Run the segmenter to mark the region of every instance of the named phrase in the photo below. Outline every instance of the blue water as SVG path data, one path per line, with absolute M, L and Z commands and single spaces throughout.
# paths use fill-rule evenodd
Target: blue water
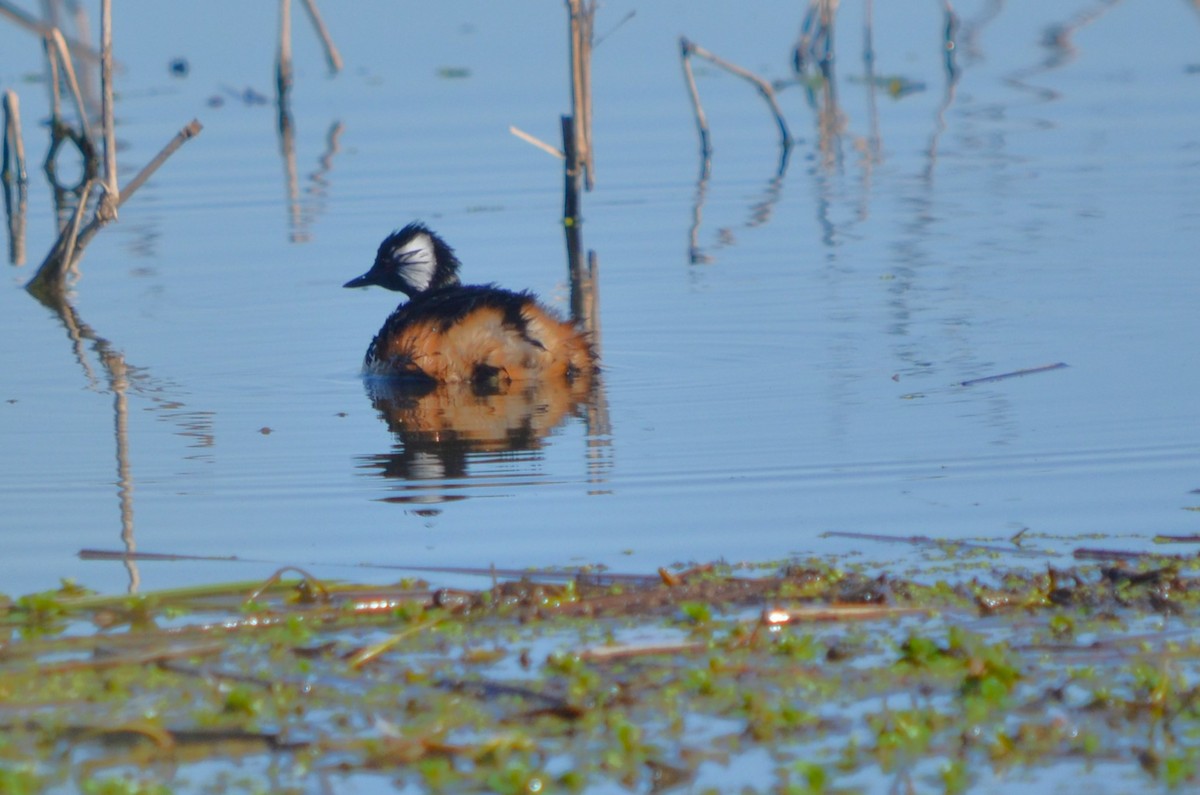
M 754 87 L 701 61 L 693 62 L 714 145 L 710 177 L 700 184 L 700 146 L 679 60 L 679 34 L 771 80 L 787 80 L 799 13 L 793 3 L 605 5 L 593 65 L 597 188 L 584 197 L 584 245 L 598 254 L 604 379 L 597 397 L 518 450 L 417 450 L 381 421 L 357 372 L 363 352 L 397 296 L 339 286 L 368 267 L 380 238 L 413 218 L 425 219 L 459 250 L 468 280 L 532 289 L 566 311 L 560 162 L 509 134 L 511 124 L 558 146 L 559 115 L 569 110 L 564 12 L 555 4 L 331 5 L 323 10 L 347 67 L 331 77 L 302 12 L 295 16 L 295 200 L 290 199 L 273 98 L 274 8 L 119 3 L 117 15 L 119 163 L 125 181 L 193 116 L 205 124 L 90 245 L 70 297 L 79 320 L 130 368 L 123 411 L 93 340 L 74 345 L 62 321 L 21 289 L 55 238 L 49 188 L 40 170 L 48 109 L 37 38 L 0 23 L 0 86 L 19 92 L 31 169 L 24 266 L 9 266 L 0 302 L 0 591 L 18 595 L 71 577 L 104 592 L 267 575 L 280 563 L 310 564 L 322 576 L 391 580 L 398 571 L 348 568 L 353 563 L 507 567 L 595 562 L 641 571 L 672 561 L 842 554 L 877 562 L 901 558 L 907 547 L 825 534 L 829 531 L 1000 540 L 1025 528 L 1037 547 L 1067 556 L 1077 545 L 1149 549 L 1155 533 L 1200 533 L 1200 423 L 1196 422 L 1200 224 L 1198 13 L 1183 4 L 961 6 L 955 80 L 947 80 L 938 7 L 874 9 L 875 74 L 924 86 L 898 99 L 864 81 L 861 6 L 838 12 L 835 98 L 791 82 L 778 95 L 796 143 L 781 175 L 778 130 Z M 128 542 L 140 551 L 237 557 L 258 562 L 139 563 L 80 561 L 79 549 L 123 550 Z M 1061 362 L 1068 367 L 963 387 L 963 381 Z M 1070 46 L 1046 46 L 1045 31 L 1065 24 Z M 246 86 L 269 97 L 265 106 L 239 101 Z M 168 62 L 186 57 L 188 76 L 171 77 Z

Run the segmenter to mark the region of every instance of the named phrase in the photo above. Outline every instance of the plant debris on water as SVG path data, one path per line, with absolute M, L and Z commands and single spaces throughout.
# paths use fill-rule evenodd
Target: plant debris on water
M 495 792 L 729 790 L 799 793 L 897 790 L 961 792 L 984 780 L 995 787 L 1103 769 L 1105 780 L 1128 787 L 1193 785 L 1200 777 L 1196 624 L 1197 580 L 1190 560 L 1144 558 L 1131 563 L 991 573 L 986 579 L 930 582 L 845 569 L 820 561 L 665 568 L 651 577 L 592 571 L 498 579 L 482 590 L 435 589 L 415 580 L 384 587 L 320 581 L 291 568 L 262 583 L 235 583 L 130 596 L 97 596 L 75 585 L 0 602 L 0 792 L 304 791 L 312 779 L 354 781 L 356 788 Z

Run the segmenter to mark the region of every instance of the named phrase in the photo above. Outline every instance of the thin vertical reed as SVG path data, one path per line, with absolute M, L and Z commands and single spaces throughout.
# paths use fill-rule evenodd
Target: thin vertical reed
M 709 126 L 700 99 L 689 57 L 691 44 L 688 39 L 681 37 L 680 41 L 681 51 L 681 60 L 686 82 L 692 102 L 693 108 L 701 143 L 701 153 L 702 157 L 701 174 L 702 179 L 707 177 L 710 172 L 711 164 L 711 142 Z
M 101 68 L 102 112 L 104 143 L 104 194 L 97 208 L 97 213 L 111 220 L 115 220 L 120 199 L 118 182 L 114 121 L 112 30 L 112 0 L 101 0 Z
M 585 188 L 590 191 L 594 185 L 594 162 L 591 145 L 591 83 L 590 66 L 593 35 L 594 17 L 596 6 L 594 0 L 566 0 L 569 12 L 569 53 L 571 68 L 572 112 L 574 120 L 575 152 L 582 171 Z
M 280 17 L 279 40 L 277 67 L 277 94 L 281 99 L 286 96 L 292 84 L 291 23 L 291 0 L 280 0 Z
M 25 261 L 25 237 L 24 232 L 27 195 L 27 174 L 20 120 L 19 99 L 17 94 L 11 90 L 6 90 L 3 97 L 4 121 L 3 148 L 3 164 L 0 168 L 0 179 L 3 183 L 6 215 L 8 222 L 10 263 L 21 266 Z
M 25 154 L 20 122 L 20 107 L 18 94 L 11 90 L 5 90 L 3 97 L 3 107 L 5 117 L 3 147 L 3 176 L 6 181 L 14 180 L 22 185 L 27 182 L 27 172 L 25 162 Z

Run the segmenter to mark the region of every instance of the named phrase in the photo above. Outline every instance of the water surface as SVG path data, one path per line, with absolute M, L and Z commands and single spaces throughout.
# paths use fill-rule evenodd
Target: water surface
M 863 64 L 861 7 L 843 6 L 838 20 L 834 90 L 791 80 L 790 50 L 801 22 L 794 4 L 629 4 L 602 8 L 593 72 L 597 185 L 584 199 L 584 242 L 599 258 L 603 385 L 589 402 L 534 414 L 519 445 L 429 445 L 393 431 L 357 372 L 363 351 L 397 296 L 339 287 L 368 266 L 380 238 L 420 217 L 456 246 L 470 280 L 531 289 L 566 311 L 560 163 L 508 134 L 512 124 L 557 145 L 559 115 L 569 109 L 565 25 L 560 7 L 358 5 L 323 9 L 347 67 L 331 78 L 305 20 L 296 18 L 295 189 L 289 188 L 273 96 L 274 12 L 225 3 L 189 9 L 128 2 L 117 9 L 119 167 L 126 179 L 193 116 L 206 125 L 91 243 L 72 291 L 70 324 L 21 289 L 56 236 L 50 191 L 40 170 L 31 168 L 24 265 L 10 267 L 0 298 L 0 473 L 1 591 L 20 594 L 71 577 L 102 592 L 268 574 L 279 563 L 310 564 L 321 575 L 392 579 L 399 573 L 345 568 L 356 563 L 511 567 L 596 562 L 637 571 L 678 560 L 851 553 L 871 562 L 903 559 L 906 547 L 826 535 L 829 531 L 959 539 L 1025 537 L 1036 546 L 1067 555 L 1076 545 L 1147 548 L 1155 534 L 1198 532 L 1200 425 L 1195 421 L 1200 162 L 1197 12 L 1183 4 L 1081 4 L 1070 7 L 964 5 L 948 71 L 939 9 L 875 8 L 873 82 Z M 707 176 L 679 60 L 679 34 L 782 85 L 779 100 L 796 142 L 784 161 L 775 124 L 752 86 L 701 61 L 693 63 L 714 143 Z M 44 158 L 47 109 L 38 39 L 0 24 L 0 84 L 20 92 L 31 164 Z M 262 563 L 107 563 L 78 560 L 79 549 L 125 549 L 237 557 Z M 963 382 L 1061 361 L 1067 368 L 964 386 Z M 117 390 L 102 357 L 119 354 L 129 386 Z M 175 57 L 189 60 L 185 79 L 168 73 Z M 247 86 L 267 97 L 265 105 L 241 99 Z

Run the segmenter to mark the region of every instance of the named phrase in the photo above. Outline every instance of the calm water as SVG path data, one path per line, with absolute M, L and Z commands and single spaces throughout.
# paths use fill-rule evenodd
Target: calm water
M 22 290 L 56 235 L 50 193 L 41 170 L 47 110 L 39 40 L 0 22 L 0 86 L 19 91 L 31 168 L 24 266 L 9 266 L 0 298 L 0 591 L 15 594 L 53 586 L 64 576 L 105 592 L 266 575 L 280 563 L 306 564 L 321 575 L 387 580 L 398 572 L 346 568 L 356 563 L 510 567 L 599 561 L 632 571 L 680 560 L 861 552 L 867 561 L 899 559 L 907 548 L 825 535 L 830 531 L 1001 540 L 1027 527 L 1034 546 L 1066 554 L 1077 545 L 1148 548 L 1155 533 L 1200 533 L 1200 424 L 1197 420 L 1200 251 L 1200 15 L 1184 3 L 962 5 L 953 80 L 946 71 L 938 6 L 875 9 L 875 85 L 863 79 L 861 4 L 844 4 L 838 20 L 835 92 L 785 86 L 778 98 L 797 142 L 781 174 L 777 127 L 751 85 L 698 60 L 694 64 L 715 147 L 707 180 L 678 56 L 679 34 L 770 79 L 787 79 L 799 18 L 796 3 L 604 5 L 593 67 L 597 189 L 585 197 L 584 245 L 598 255 L 604 379 L 594 401 L 572 407 L 549 398 L 486 404 L 465 420 L 436 403 L 397 408 L 410 428 L 416 414 L 458 427 L 496 413 L 512 416 L 522 443 L 439 445 L 391 431 L 357 373 L 362 353 L 397 296 L 339 287 L 366 269 L 382 236 L 413 218 L 425 219 L 459 250 L 469 280 L 531 288 L 566 309 L 560 163 L 508 133 L 511 124 L 557 145 L 559 115 L 568 110 L 564 13 L 557 4 L 330 4 L 324 11 L 347 68 L 330 78 L 305 17 L 295 16 L 295 195 L 291 199 L 273 105 L 239 100 L 247 86 L 272 98 L 275 11 L 231 3 L 182 8 L 127 2 L 117 8 L 118 133 L 124 182 L 193 116 L 205 125 L 90 245 L 70 302 L 86 333 L 76 345 L 63 321 Z M 120 563 L 79 561 L 79 549 L 123 550 L 127 540 L 140 551 L 249 558 L 263 563 Z M 1068 368 L 963 387 L 961 382 L 1060 361 Z M 122 399 L 99 353 L 118 352 L 129 372 Z M 886 90 L 892 77 L 918 89 L 895 97 Z M 174 57 L 189 60 L 185 79 L 168 74 Z

